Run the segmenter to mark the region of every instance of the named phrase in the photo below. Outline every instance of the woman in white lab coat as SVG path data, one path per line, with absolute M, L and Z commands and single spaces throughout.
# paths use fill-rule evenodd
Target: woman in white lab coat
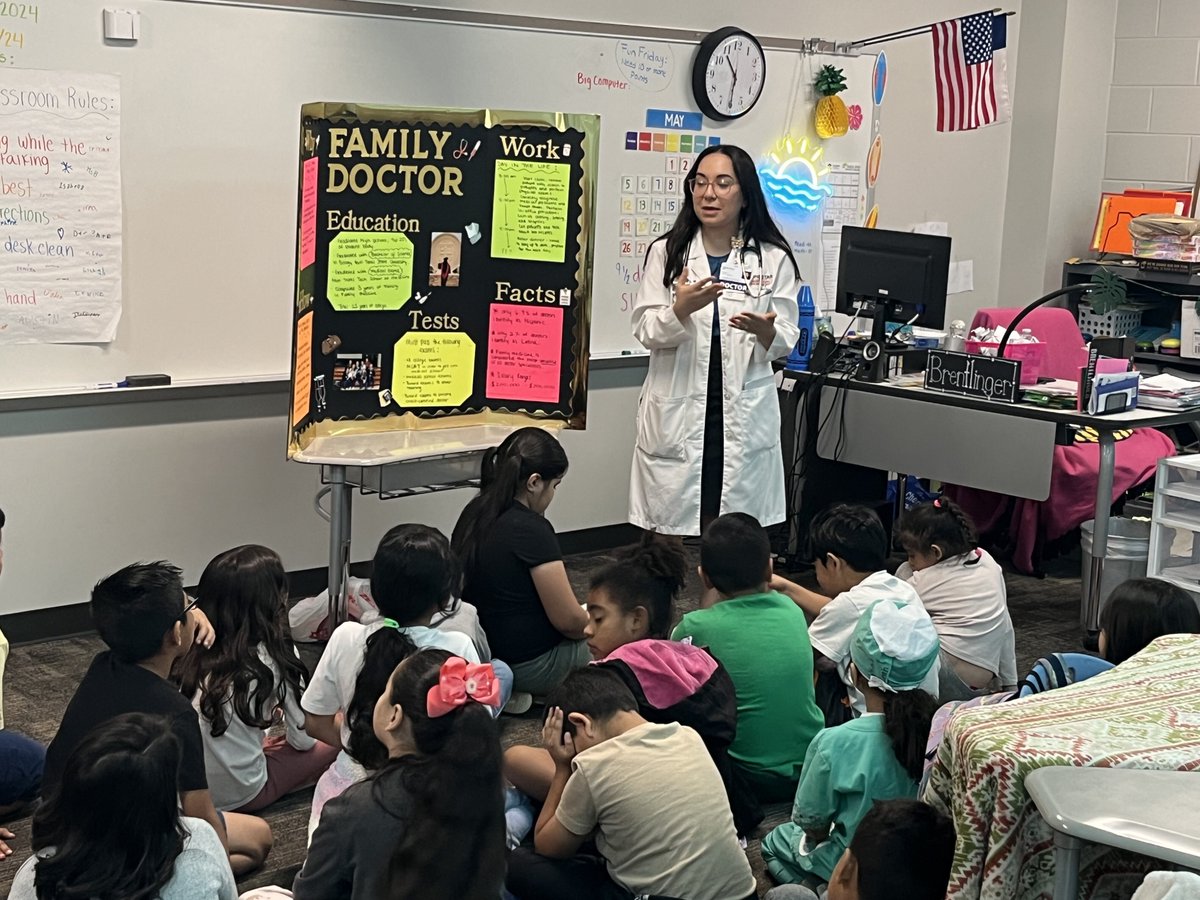
M 770 216 L 752 159 L 742 149 L 728 144 L 707 148 L 697 158 L 685 182 L 685 200 L 672 230 L 650 246 L 632 314 L 633 334 L 651 352 L 648 374 L 640 396 L 630 498 L 630 521 L 648 531 L 672 535 L 697 535 L 712 518 L 728 512 L 747 512 L 766 526 L 784 521 L 786 511 L 783 462 L 780 445 L 780 414 L 771 361 L 787 355 L 798 340 L 797 303 L 799 269 L 785 239 Z

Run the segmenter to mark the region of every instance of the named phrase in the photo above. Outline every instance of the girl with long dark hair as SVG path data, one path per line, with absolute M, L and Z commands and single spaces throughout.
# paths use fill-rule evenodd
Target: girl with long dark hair
M 177 900 L 233 900 L 238 895 L 227 855 L 214 829 L 204 820 L 180 815 L 177 783 L 181 745 L 165 718 L 131 712 L 114 718 L 94 728 L 70 754 L 61 779 L 50 790 L 32 821 L 32 845 L 35 852 L 15 875 L 9 897 L 15 900 Z
M 505 825 L 499 732 L 491 711 L 500 705 L 500 687 L 489 664 L 475 665 L 441 650 L 424 649 L 413 654 L 394 669 L 374 707 L 372 717 L 373 733 L 386 752 L 382 766 L 370 777 L 328 803 L 293 888 L 295 900 L 324 900 L 335 897 L 357 900 L 410 900 L 433 897 L 461 900 L 495 900 L 500 894 L 505 872 Z
M 700 153 L 684 182 L 684 199 L 672 229 L 650 245 L 632 315 L 633 335 L 651 352 L 649 370 L 640 398 L 630 496 L 630 522 L 649 531 L 674 535 L 698 535 L 707 522 L 725 512 L 746 512 L 768 526 L 785 518 L 784 471 L 779 445 L 781 424 L 771 361 L 788 354 L 798 341 L 797 300 L 799 269 L 786 239 L 771 218 L 752 158 L 741 148 L 723 143 Z
M 591 659 L 582 635 L 589 620 L 570 585 L 555 530 L 544 516 L 569 465 L 560 441 L 542 428 L 528 427 L 516 430 L 497 447 L 486 453 L 482 464 L 480 493 L 463 510 L 452 534 L 452 545 L 462 562 L 465 574 L 463 597 L 477 608 L 494 655 L 511 665 L 515 678 L 515 691 L 540 696 L 557 686 L 570 670 L 584 665 Z
M 809 746 L 796 793 L 791 820 L 775 828 L 761 842 L 762 855 L 771 874 L 780 882 L 813 885 L 831 880 L 835 866 L 852 839 L 859 823 L 876 801 L 916 797 L 936 701 L 920 687 L 937 660 L 941 643 L 930 619 L 919 606 L 887 599 L 874 602 L 863 614 L 851 639 L 852 676 L 866 700 L 866 714 L 818 733 Z
M 274 551 L 259 545 L 243 545 L 219 554 L 205 568 L 196 591 L 198 604 L 216 628 L 216 641 L 209 652 L 188 654 L 179 665 L 178 674 L 182 693 L 192 701 L 200 716 L 208 781 L 216 809 L 249 812 L 261 810 L 282 796 L 314 783 L 337 755 L 337 747 L 316 740 L 303 730 L 304 714 L 299 703 L 306 675 L 291 638 L 286 617 L 287 581 L 283 563 Z M 281 719 L 287 730 L 281 738 L 266 738 L 266 730 Z
M 372 709 L 395 666 L 420 647 L 441 648 L 476 664 L 480 661 L 473 641 L 463 633 L 430 628 L 432 617 L 451 608 L 459 585 L 459 567 L 446 537 L 437 529 L 411 522 L 392 527 L 381 539 L 373 559 L 370 593 L 382 617 L 367 624 L 346 621 L 333 632 L 301 701 L 308 732 L 342 748 L 334 764 L 323 773 L 314 792 L 309 823 L 309 837 L 314 833 L 326 802 L 363 778 L 386 757 L 372 733 Z

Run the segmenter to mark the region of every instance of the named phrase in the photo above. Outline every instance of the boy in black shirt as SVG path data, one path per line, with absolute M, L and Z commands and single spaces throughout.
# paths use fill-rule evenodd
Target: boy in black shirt
M 233 813 L 217 814 L 207 785 L 204 752 L 198 717 L 191 704 L 167 681 L 174 661 L 188 652 L 196 639 L 211 645 L 210 626 L 184 593 L 179 569 L 165 562 L 130 565 L 96 584 L 92 594 L 91 610 L 96 629 L 109 649 L 98 654 L 82 679 L 47 752 L 42 792 L 56 791 L 67 758 L 85 735 L 98 725 L 124 713 L 137 712 L 167 717 L 183 748 L 178 780 L 182 814 L 207 820 L 225 844 L 234 873 L 239 876 L 261 866 L 272 844 L 270 825 L 256 817 Z

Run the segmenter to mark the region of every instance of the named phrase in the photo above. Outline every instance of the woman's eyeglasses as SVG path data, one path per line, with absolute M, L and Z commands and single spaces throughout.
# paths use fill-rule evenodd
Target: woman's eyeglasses
M 712 180 L 699 176 L 688 180 L 688 185 L 692 194 L 703 194 L 711 187 L 717 196 L 727 196 L 738 183 L 733 176 L 722 175 Z

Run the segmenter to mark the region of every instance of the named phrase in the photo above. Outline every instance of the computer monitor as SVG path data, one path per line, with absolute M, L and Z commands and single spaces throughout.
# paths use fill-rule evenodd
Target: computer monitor
M 950 237 L 846 226 L 842 230 L 836 301 L 836 310 L 846 315 L 873 317 L 881 331 L 886 322 L 907 322 L 915 317 L 914 324 L 935 329 L 944 327 L 947 284 L 951 242 Z

